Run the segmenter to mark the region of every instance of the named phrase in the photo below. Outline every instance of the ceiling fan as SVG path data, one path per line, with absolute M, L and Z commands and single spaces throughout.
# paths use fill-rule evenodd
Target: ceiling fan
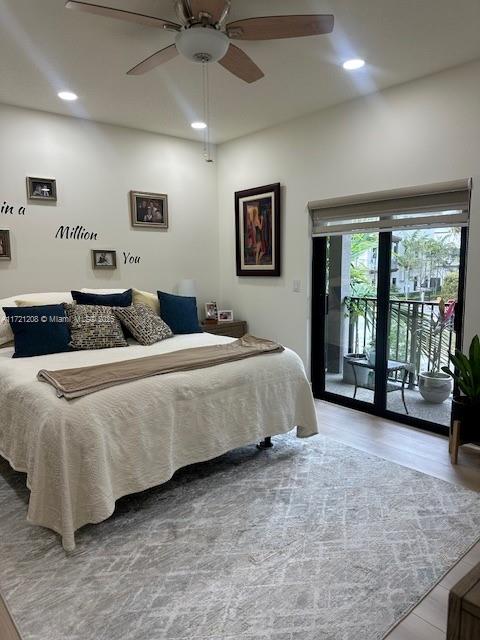
M 232 43 L 231 40 L 270 40 L 327 34 L 332 32 L 334 24 L 334 15 L 286 15 L 251 18 L 226 23 L 231 8 L 231 0 L 175 0 L 175 6 L 180 24 L 148 15 L 89 3 L 78 0 L 68 0 L 66 4 L 67 8 L 107 17 L 116 18 L 130 22 L 176 32 L 175 43 L 155 53 L 128 71 L 128 75 L 141 75 L 174 58 L 180 53 L 190 60 L 199 63 L 207 63 L 218 62 L 231 73 L 248 83 L 252 83 L 264 77 L 264 73 L 244 51 Z

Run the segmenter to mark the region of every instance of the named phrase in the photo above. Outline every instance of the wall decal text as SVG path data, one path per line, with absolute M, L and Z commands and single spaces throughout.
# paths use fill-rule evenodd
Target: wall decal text
M 123 254 L 124 260 L 124 264 L 140 264 L 141 258 L 142 257 L 131 255 L 129 251 L 127 254 L 124 250 Z
M 98 234 L 87 230 L 82 226 L 80 225 L 73 227 L 61 225 L 58 229 L 55 235 L 55 239 L 81 240 L 96 241 Z
M 10 205 L 7 201 L 3 201 L 3 203 L 0 208 L 0 213 L 6 215 L 25 215 L 26 209 L 24 206 L 19 206 L 18 208 L 13 205 Z

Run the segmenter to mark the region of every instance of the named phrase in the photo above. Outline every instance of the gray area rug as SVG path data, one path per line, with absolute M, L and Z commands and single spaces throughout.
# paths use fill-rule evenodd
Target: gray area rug
M 480 495 L 342 445 L 320 436 L 300 441 L 290 434 L 275 439 L 275 449 L 260 453 L 252 446 L 234 451 L 214 461 L 182 470 L 167 485 L 118 501 L 116 514 L 103 524 L 85 527 L 77 536 L 77 552 L 67 557 L 54 533 L 25 523 L 27 493 L 23 475 L 11 471 L 5 462 L 0 462 L 0 584 L 25 640 L 256 640 L 377 640 L 418 601 L 480 536 Z

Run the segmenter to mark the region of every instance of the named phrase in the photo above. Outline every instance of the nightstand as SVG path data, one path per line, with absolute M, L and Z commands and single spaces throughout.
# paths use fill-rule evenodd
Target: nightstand
M 201 326 L 204 332 L 236 338 L 243 337 L 247 332 L 247 321 L 234 321 L 232 322 L 210 323 L 202 322 Z
M 448 640 L 472 640 L 480 638 L 480 563 L 475 567 L 450 590 L 449 599 L 447 633 Z

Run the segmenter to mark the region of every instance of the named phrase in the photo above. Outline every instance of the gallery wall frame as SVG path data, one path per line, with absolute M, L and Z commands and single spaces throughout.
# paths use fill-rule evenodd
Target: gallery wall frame
M 112 250 L 91 250 L 92 262 L 92 269 L 109 270 L 115 270 L 117 267 L 116 251 Z
M 140 228 L 146 228 L 164 230 L 168 230 L 169 224 L 168 198 L 167 194 L 152 193 L 137 191 L 130 191 L 131 221 L 133 227 Z
M 11 251 L 10 234 L 10 230 L 0 230 L 0 260 L 7 261 L 11 260 Z
M 52 178 L 48 178 L 26 177 L 27 193 L 28 200 L 38 201 L 57 202 L 57 191 L 56 180 Z

